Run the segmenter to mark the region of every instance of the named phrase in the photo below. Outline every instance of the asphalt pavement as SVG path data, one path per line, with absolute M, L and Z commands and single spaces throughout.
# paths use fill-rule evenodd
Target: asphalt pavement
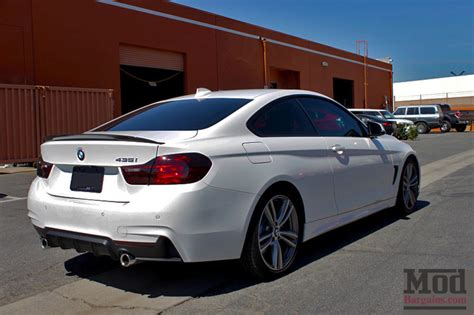
M 298 313 L 401 313 L 403 298 L 403 268 L 461 268 L 474 269 L 474 228 L 474 155 L 469 151 L 474 149 L 474 133 L 425 134 L 415 141 L 408 141 L 418 153 L 424 174 L 430 181 L 424 184 L 417 206 L 418 210 L 405 217 L 392 209 L 388 209 L 357 222 L 328 233 L 303 244 L 294 270 L 286 276 L 274 281 L 258 283 L 246 278 L 233 261 L 195 264 L 165 263 L 141 263 L 125 270 L 109 259 L 57 249 L 41 250 L 38 238 L 27 217 L 26 200 L 27 191 L 34 174 L 30 173 L 0 175 L 0 194 L 11 196 L 0 198 L 0 247 L 3 251 L 0 260 L 0 314 L 51 313 L 235 313 L 261 312 Z

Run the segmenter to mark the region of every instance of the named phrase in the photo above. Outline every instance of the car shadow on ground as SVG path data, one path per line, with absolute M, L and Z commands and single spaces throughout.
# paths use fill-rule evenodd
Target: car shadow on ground
M 91 254 L 81 254 L 65 262 L 65 266 L 69 276 L 75 276 L 128 292 L 144 295 L 150 298 L 156 298 L 162 296 L 178 297 L 185 296 L 198 297 L 218 295 L 235 291 L 257 284 L 258 282 L 247 277 L 240 269 L 237 261 L 229 261 L 185 264 L 181 263 L 149 262 L 137 264 L 128 268 L 121 268 L 118 263 L 106 257 L 96 257 Z M 303 244 L 292 272 L 297 270 L 373 233 L 399 220 L 409 220 L 409 217 L 392 208 L 387 209 L 363 219 L 327 233 Z M 416 212 L 426 207 L 431 203 L 426 201 L 417 201 Z

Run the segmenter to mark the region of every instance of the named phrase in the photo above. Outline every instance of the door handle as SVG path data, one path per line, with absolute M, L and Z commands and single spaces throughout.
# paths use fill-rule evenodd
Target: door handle
M 342 146 L 338 144 L 334 145 L 331 148 L 332 151 L 335 152 L 340 155 L 344 153 L 345 147 Z

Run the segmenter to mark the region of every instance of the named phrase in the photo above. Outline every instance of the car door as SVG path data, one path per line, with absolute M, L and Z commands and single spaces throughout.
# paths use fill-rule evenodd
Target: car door
M 393 178 L 393 164 L 388 149 L 380 139 L 372 139 L 367 136 L 367 132 L 362 123 L 340 105 L 325 98 L 313 97 L 301 97 L 299 99 L 321 138 L 325 140 L 327 144 L 329 160 L 334 176 L 334 193 L 339 213 L 349 212 L 391 198 L 391 182 Z
M 420 119 L 419 114 L 419 107 L 414 106 L 412 107 L 407 107 L 406 115 L 406 119 L 408 119 L 414 122 L 416 122 Z
M 248 127 L 270 151 L 272 162 L 262 165 L 266 170 L 268 177 L 273 177 L 275 181 L 289 181 L 296 186 L 303 200 L 307 222 L 313 221 L 336 215 L 337 209 L 334 198 L 334 192 L 333 177 L 329 161 L 326 142 L 316 134 L 315 130 L 301 106 L 294 97 L 289 97 L 269 103 L 255 114 L 248 122 Z
M 427 122 L 430 128 L 431 127 L 437 127 L 440 123 L 440 115 L 438 112 L 438 108 L 435 106 L 422 106 L 424 107 L 420 107 L 419 119 L 420 119 Z

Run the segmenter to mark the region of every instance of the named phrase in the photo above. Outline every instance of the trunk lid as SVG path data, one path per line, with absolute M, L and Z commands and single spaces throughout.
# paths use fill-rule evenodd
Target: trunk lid
M 53 170 L 46 182 L 46 188 L 48 193 L 55 196 L 68 198 L 118 202 L 129 202 L 132 194 L 143 187 L 127 185 L 121 173 L 120 167 L 124 166 L 145 164 L 157 156 L 159 146 L 167 142 L 172 142 L 191 138 L 196 135 L 197 131 L 155 132 L 92 132 L 71 136 L 59 136 L 51 138 L 41 145 L 41 154 L 44 161 L 54 164 Z M 97 179 L 100 178 L 101 186 L 100 192 L 84 191 L 78 191 L 76 186 L 78 177 L 77 173 L 93 169 L 101 171 L 98 177 L 91 179 L 91 187 L 97 184 Z M 88 176 L 79 180 L 87 187 Z M 77 177 L 73 182 L 73 176 Z

